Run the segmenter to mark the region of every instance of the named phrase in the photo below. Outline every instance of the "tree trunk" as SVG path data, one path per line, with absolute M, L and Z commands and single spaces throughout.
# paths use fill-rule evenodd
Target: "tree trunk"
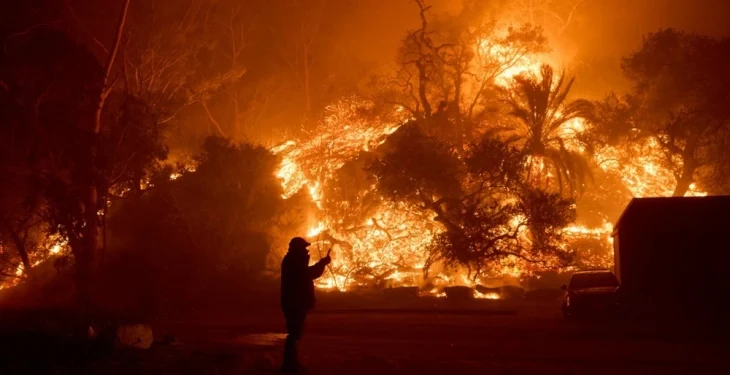
M 692 137 L 687 140 L 682 155 L 682 159 L 683 163 L 681 175 L 677 179 L 677 183 L 672 196 L 680 197 L 685 195 L 693 181 L 693 176 L 697 166 L 694 158 L 697 141 L 696 137 Z
M 113 46 L 107 58 L 101 89 L 96 106 L 87 166 L 86 187 L 86 192 L 84 200 L 84 217 L 85 227 L 83 232 L 84 240 L 76 254 L 77 290 L 77 297 L 84 316 L 83 321 L 83 330 L 86 331 L 90 322 L 91 312 L 92 288 L 94 282 L 98 259 L 95 255 L 99 248 L 99 220 L 97 211 L 99 207 L 99 183 L 96 168 L 96 161 L 98 145 L 98 139 L 101 128 L 101 116 L 106 100 L 112 89 L 110 82 L 111 72 L 120 47 L 123 32 L 131 0 L 125 0 L 121 12 L 117 27 Z
M 20 256 L 23 266 L 23 270 L 26 275 L 30 278 L 32 276 L 31 265 L 25 244 L 24 239 L 20 237 L 20 236 L 11 223 L 7 218 L 3 218 L 3 224 L 5 225 L 6 229 L 11 236 L 19 256 Z
M 24 273 L 27 275 L 28 279 L 31 279 L 33 274 L 32 266 L 29 260 L 27 250 L 24 244 L 20 242 L 20 244 L 16 243 L 16 248 L 21 258 Z
M 423 107 L 424 117 L 427 120 L 431 118 L 432 112 L 432 108 L 428 100 L 427 93 L 427 87 L 428 77 L 426 72 L 426 68 L 420 61 L 416 63 L 419 73 L 419 85 L 418 89 L 419 97 L 422 107 Z
M 685 195 L 689 189 L 693 181 L 693 175 L 695 170 L 695 166 L 691 163 L 685 163 L 682 169 L 682 173 L 678 180 L 673 193 L 673 197 L 681 197 Z

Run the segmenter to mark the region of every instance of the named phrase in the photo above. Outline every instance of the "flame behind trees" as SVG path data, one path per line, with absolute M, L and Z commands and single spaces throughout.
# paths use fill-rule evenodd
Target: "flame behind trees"
M 726 104 L 729 97 L 730 78 L 725 62 L 730 54 L 730 44 L 728 38 L 720 40 L 669 29 L 649 34 L 640 49 L 623 60 L 624 75 L 634 84 L 631 93 L 620 98 L 613 93 L 597 105 L 595 113 L 587 118 L 594 124 L 599 140 L 593 144 L 606 146 L 597 148 L 597 156 L 603 169 L 617 169 L 628 166 L 624 181 L 639 196 L 670 194 L 676 196 L 703 194 L 697 188 L 697 184 L 710 185 L 722 177 L 723 156 L 730 124 L 730 112 Z M 641 177 L 659 182 L 656 186 L 646 186 Z M 634 158 L 627 163 L 625 158 Z
M 625 59 L 623 67 L 625 73 L 634 83 L 634 95 L 642 104 L 642 122 L 647 133 L 655 136 L 665 156 L 665 164 L 674 174 L 677 183 L 672 195 L 683 196 L 695 180 L 695 175 L 701 168 L 712 164 L 718 154 L 718 134 L 730 126 L 730 111 L 727 105 L 730 94 L 730 77 L 726 62 L 730 55 L 730 45 L 727 40 L 718 40 L 691 34 L 685 34 L 670 29 L 647 35 L 641 50 Z

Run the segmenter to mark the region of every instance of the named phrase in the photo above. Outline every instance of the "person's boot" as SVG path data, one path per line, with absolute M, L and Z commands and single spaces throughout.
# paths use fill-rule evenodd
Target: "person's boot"
M 289 337 L 287 337 L 285 344 L 284 358 L 283 359 L 282 369 L 281 369 L 283 373 L 297 373 L 301 370 L 298 362 L 297 341 Z
M 300 365 L 299 365 L 295 368 L 282 368 L 282 373 L 289 374 L 307 374 L 308 372 L 308 368 L 304 366 Z

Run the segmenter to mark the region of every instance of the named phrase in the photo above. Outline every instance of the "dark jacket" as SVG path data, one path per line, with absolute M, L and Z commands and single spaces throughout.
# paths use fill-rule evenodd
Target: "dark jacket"
M 313 280 L 319 278 L 323 273 L 326 265 L 323 260 L 312 266 L 308 266 L 310 257 L 306 249 L 289 249 L 282 262 L 281 271 L 281 306 L 283 311 L 306 311 L 312 309 L 315 305 L 314 285 Z

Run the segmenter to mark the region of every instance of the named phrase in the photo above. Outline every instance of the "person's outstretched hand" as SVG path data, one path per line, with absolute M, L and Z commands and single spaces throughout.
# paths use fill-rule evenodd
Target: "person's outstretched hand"
M 327 265 L 331 263 L 331 255 L 330 257 L 331 248 L 330 248 L 327 253 L 325 257 L 321 259 L 324 265 Z

